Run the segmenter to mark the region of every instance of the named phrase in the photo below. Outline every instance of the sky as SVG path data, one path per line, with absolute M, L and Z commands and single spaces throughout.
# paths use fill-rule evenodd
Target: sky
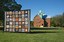
M 22 10 L 27 9 L 31 9 L 31 22 L 33 20 L 36 15 L 37 15 L 40 10 L 41 10 L 47 15 L 50 17 L 51 17 L 55 16 L 64 12 L 64 0 L 15 0 L 17 3 L 22 5 L 21 11 Z

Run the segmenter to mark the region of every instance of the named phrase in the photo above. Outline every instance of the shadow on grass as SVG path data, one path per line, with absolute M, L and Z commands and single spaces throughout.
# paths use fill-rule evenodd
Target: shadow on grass
M 42 33 L 60 33 L 58 32 L 30 32 L 30 34 Z
M 37 31 L 31 32 L 32 31 L 28 32 L 11 32 L 7 31 L 9 32 L 3 30 L 5 29 L 1 28 L 0 28 L 0 32 L 5 33 L 22 33 L 31 34 L 42 33 L 60 33 L 57 31 L 41 31 L 39 32 L 40 31 L 35 32 Z
M 21 33 L 30 34 L 34 34 L 45 33 L 60 33 L 58 32 L 9 32 L 12 33 Z
M 60 33 L 58 32 L 9 32 L 0 30 L 0 32 L 5 33 L 21 33 L 28 34 L 32 34 L 43 33 Z

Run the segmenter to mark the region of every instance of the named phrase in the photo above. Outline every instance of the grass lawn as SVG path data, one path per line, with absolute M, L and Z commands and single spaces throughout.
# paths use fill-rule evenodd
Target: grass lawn
M 62 31 L 59 33 L 13 33 L 0 31 L 0 42 L 64 42 L 64 31 Z

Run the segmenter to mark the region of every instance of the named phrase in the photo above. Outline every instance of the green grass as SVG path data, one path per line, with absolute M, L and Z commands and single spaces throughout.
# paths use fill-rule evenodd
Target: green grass
M 64 30 L 62 30 L 58 33 L 13 33 L 0 31 L 0 42 L 64 42 Z

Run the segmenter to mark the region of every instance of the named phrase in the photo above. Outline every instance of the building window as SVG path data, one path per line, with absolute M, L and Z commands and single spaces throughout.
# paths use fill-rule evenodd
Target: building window
M 21 21 L 21 18 L 19 18 L 19 21 Z
M 13 21 L 15 21 L 15 18 L 13 18 Z
M 18 28 L 18 26 L 15 27 Z
M 18 14 L 16 14 L 16 17 L 18 17 Z
M 21 28 L 21 25 L 19 25 L 19 28 Z
M 25 18 L 25 21 L 29 20 L 27 19 L 29 18 Z
M 8 15 L 5 17 L 9 18 L 9 15 Z
M 16 11 L 15 14 L 18 14 L 18 11 Z
M 19 21 L 19 18 L 16 18 L 16 21 Z
M 24 18 L 24 14 L 22 14 L 22 18 Z
M 22 27 L 22 32 L 24 32 L 24 29 Z
M 28 24 L 25 24 L 25 26 L 28 26 Z
M 18 22 L 16 22 L 16 25 L 18 25 Z
M 24 24 L 24 22 L 21 23 Z
M 9 29 L 6 29 L 6 31 L 9 31 Z
M 18 32 L 18 28 L 16 28 L 15 31 Z
M 27 20 L 26 22 L 25 20 L 25 24 L 28 24 Z
M 10 25 L 12 25 L 12 22 L 10 22 Z
M 19 25 L 21 25 L 21 22 L 19 22 Z
M 28 14 L 25 14 L 25 16 L 28 16 Z
M 24 11 L 22 11 L 22 14 L 24 14 Z
M 12 28 L 10 28 L 10 31 L 12 31 Z
M 11 10 L 9 13 L 10 14 L 12 14 Z
M 5 27 L 9 28 L 9 25 L 8 25 Z
M 6 25 L 9 25 L 9 21 L 6 21 Z
M 19 13 L 20 14 L 21 14 L 20 10 Z
M 25 14 L 25 18 L 28 18 L 28 14 Z
M 25 29 L 25 32 L 29 31 L 27 30 L 29 29 Z
M 25 21 L 24 17 L 23 19 L 22 17 L 22 21 Z
M 22 18 L 22 15 L 19 15 L 19 18 Z
M 14 32 L 15 31 L 14 27 L 12 31 Z
M 11 18 L 12 18 L 11 14 L 10 17 Z
M 27 28 L 29 27 L 25 25 L 25 28 Z
M 18 26 L 18 24 L 15 25 Z
M 14 25 L 17 23 L 14 21 L 13 24 Z
M 23 31 L 21 30 L 23 29 L 19 29 L 19 32 Z
M 15 14 L 14 10 L 12 13 L 13 14 Z
M 12 21 L 12 18 L 10 18 L 10 21 Z
M 11 28 L 12 28 L 11 24 L 10 27 Z
M 6 21 L 9 21 L 11 19 L 7 18 Z
M 14 28 L 15 28 L 14 24 L 13 27 Z
M 15 17 L 15 15 L 14 13 L 12 17 L 16 18 Z
M 28 13 L 28 11 L 25 11 L 25 13 Z

